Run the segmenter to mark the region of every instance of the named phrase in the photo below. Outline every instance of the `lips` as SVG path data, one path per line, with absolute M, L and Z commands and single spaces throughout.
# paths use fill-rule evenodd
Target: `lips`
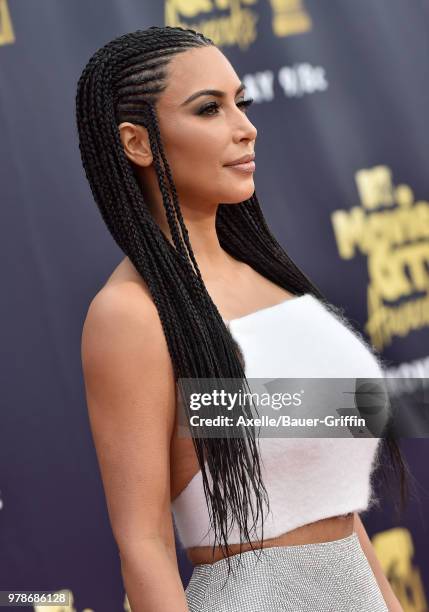
M 246 173 L 253 173 L 255 170 L 255 164 L 254 160 L 255 158 L 255 154 L 256 153 L 252 152 L 241 157 L 232 162 L 224 165 L 234 170 L 240 171 Z
M 250 161 L 245 163 L 235 164 L 227 166 L 229 168 L 235 171 L 239 171 L 247 173 L 251 173 L 255 171 L 256 166 L 254 161 Z
M 226 164 L 224 165 L 226 166 L 230 166 L 243 165 L 253 161 L 255 158 L 255 153 L 250 153 L 252 154 L 247 154 L 233 161 Z
M 256 167 L 255 162 L 251 161 L 252 162 L 246 162 L 243 164 L 235 164 L 226 167 L 235 172 L 239 172 L 249 174 L 253 172 L 255 172 Z

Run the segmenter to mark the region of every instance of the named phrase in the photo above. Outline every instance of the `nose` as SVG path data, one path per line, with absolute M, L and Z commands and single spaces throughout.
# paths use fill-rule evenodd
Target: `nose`
M 246 115 L 240 111 L 242 119 L 238 126 L 234 132 L 234 141 L 237 142 L 241 141 L 242 139 L 246 139 L 251 141 L 256 139 L 257 135 L 257 129 Z

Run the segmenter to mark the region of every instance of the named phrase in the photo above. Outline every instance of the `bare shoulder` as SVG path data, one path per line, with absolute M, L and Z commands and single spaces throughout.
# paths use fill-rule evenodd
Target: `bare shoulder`
M 154 328 L 159 317 L 148 288 L 143 280 L 127 257 L 118 264 L 104 285 L 91 301 L 87 313 L 84 325 L 84 334 L 88 335 L 90 329 L 96 331 L 103 326 L 114 327 L 118 325 L 122 325 L 127 321 L 142 326 L 146 326 L 149 330 Z
M 129 384 L 134 383 L 134 389 L 149 393 L 157 383 L 170 393 L 174 382 L 172 365 L 166 340 L 157 309 L 151 298 L 141 286 L 131 279 L 106 285 L 96 295 L 90 303 L 83 326 L 81 344 L 81 355 L 83 371 L 89 390 L 97 388 L 97 395 L 103 395 L 103 389 L 112 389 L 113 385 L 129 397 L 130 393 Z M 124 385 L 128 385 L 127 389 L 121 389 Z
M 114 534 L 122 553 L 131 554 L 137 544 L 152 538 L 161 539 L 174 549 L 174 536 L 170 513 L 170 478 L 170 447 L 175 421 L 175 384 L 172 365 L 160 319 L 155 305 L 140 284 L 128 279 L 107 283 L 93 299 L 89 306 L 82 331 L 82 363 L 89 418 L 106 494 L 109 514 Z
M 119 341 L 124 338 L 124 332 L 127 340 L 131 340 L 134 332 L 143 332 L 146 338 L 161 339 L 163 332 L 156 307 L 151 299 L 141 286 L 131 280 L 127 280 L 106 285 L 95 295 L 89 306 L 84 323 L 82 340 L 87 343 L 96 337 L 102 342 L 106 332 L 110 341 L 116 337 Z

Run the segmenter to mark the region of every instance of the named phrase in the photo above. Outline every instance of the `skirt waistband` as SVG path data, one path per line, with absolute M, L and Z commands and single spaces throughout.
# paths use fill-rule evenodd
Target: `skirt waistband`
M 358 533 L 354 532 L 345 538 L 318 543 L 284 546 L 276 546 L 244 551 L 241 554 L 240 560 L 240 552 L 229 557 L 231 571 L 236 570 L 250 574 L 254 571 L 257 563 L 266 562 L 270 565 L 279 563 L 284 560 L 290 560 L 292 563 L 295 558 L 301 563 L 307 557 L 309 561 L 314 560 L 317 555 L 326 555 L 327 549 L 336 548 L 346 549 L 360 546 Z M 194 566 L 193 573 L 197 576 L 202 578 L 207 576 L 218 579 L 228 576 L 228 560 L 225 558 L 210 564 L 198 564 Z
M 269 547 L 242 552 L 227 558 L 222 559 L 211 564 L 195 564 L 190 581 L 185 591 L 190 612 L 286 612 L 308 612 L 313 609 L 322 612 L 388 612 L 380 589 L 359 541 L 359 535 L 355 532 L 345 538 L 319 543 Z M 228 559 L 231 571 L 228 577 Z

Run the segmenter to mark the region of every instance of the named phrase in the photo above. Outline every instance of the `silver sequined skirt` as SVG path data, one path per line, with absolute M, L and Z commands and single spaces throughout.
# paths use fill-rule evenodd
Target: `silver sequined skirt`
M 389 612 L 374 575 L 359 541 L 358 535 L 355 531 L 348 537 L 328 542 L 290 546 L 270 547 L 242 552 L 240 562 L 238 554 L 231 557 L 231 572 L 227 581 L 228 572 L 227 561 L 223 559 L 212 564 L 199 564 L 194 567 L 192 575 L 185 592 L 190 612 Z

